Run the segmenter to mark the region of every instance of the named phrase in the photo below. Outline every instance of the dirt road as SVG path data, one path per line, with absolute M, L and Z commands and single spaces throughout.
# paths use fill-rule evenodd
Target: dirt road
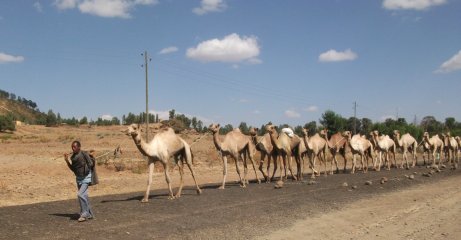
M 99 196 L 91 198 L 97 219 L 82 223 L 76 223 L 77 200 L 70 200 L 0 208 L 0 239 L 68 239 L 72 238 L 87 239 L 220 239 L 382 239 L 459 239 L 460 233 L 459 223 L 461 195 L 461 170 L 445 170 L 427 177 L 421 175 L 430 170 L 421 167 L 410 170 L 398 170 L 352 174 L 341 174 L 319 178 L 314 181 L 295 182 L 287 181 L 282 189 L 274 189 L 273 184 L 252 184 L 244 190 L 234 183 L 224 190 L 218 190 L 214 184 L 204 186 L 204 194 L 198 197 L 191 186 L 186 189 L 181 200 L 167 200 L 166 189 L 152 191 L 149 204 L 139 203 L 143 192 L 118 195 Z M 388 177 L 387 183 L 380 184 L 381 177 Z M 371 181 L 372 185 L 366 185 L 365 181 Z M 342 186 L 346 181 L 348 186 Z

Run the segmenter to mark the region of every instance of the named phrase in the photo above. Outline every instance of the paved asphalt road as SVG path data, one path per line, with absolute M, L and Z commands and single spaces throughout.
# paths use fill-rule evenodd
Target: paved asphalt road
M 168 201 L 165 189 L 151 191 L 149 203 L 140 203 L 143 193 L 135 193 L 94 197 L 90 198 L 97 219 L 81 223 L 77 222 L 78 200 L 70 200 L 0 208 L 0 239 L 246 239 L 267 234 L 272 230 L 287 227 L 296 220 L 340 209 L 346 204 L 367 197 L 434 181 L 460 174 L 461 170 L 446 170 L 428 177 L 421 176 L 430 169 L 419 167 L 411 170 L 397 170 L 352 174 L 338 174 L 326 177 L 321 176 L 312 183 L 307 180 L 300 182 L 286 181 L 283 188 L 275 189 L 273 184 L 259 184 L 251 183 L 245 190 L 231 182 L 225 190 L 217 190 L 218 184 L 203 186 L 203 195 L 197 196 L 193 187 L 185 188 L 182 198 Z M 386 184 L 379 184 L 380 179 L 385 176 L 390 180 Z M 416 177 L 412 180 L 404 176 L 412 174 Z M 364 185 L 367 180 L 372 180 L 373 185 Z M 344 182 L 348 182 L 348 187 L 342 186 Z M 355 184 L 357 189 L 351 189 Z

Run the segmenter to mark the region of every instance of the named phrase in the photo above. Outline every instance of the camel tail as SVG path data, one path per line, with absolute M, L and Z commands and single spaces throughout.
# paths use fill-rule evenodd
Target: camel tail
M 185 148 L 184 147 L 186 161 L 190 163 L 195 164 L 194 160 L 194 156 L 191 150 L 191 148 L 189 144 L 188 144 L 184 141 L 183 140 L 184 144 Z

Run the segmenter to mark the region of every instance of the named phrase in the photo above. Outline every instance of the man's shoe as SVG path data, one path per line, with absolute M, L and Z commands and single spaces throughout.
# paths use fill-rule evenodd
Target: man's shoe
M 83 222 L 87 220 L 85 217 L 80 217 L 79 219 L 78 217 L 78 222 Z

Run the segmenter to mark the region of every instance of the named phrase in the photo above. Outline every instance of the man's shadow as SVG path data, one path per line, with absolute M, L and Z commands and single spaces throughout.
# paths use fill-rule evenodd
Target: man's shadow
M 66 217 L 70 219 L 68 220 L 76 220 L 80 217 L 79 214 L 75 214 L 59 213 L 52 213 L 54 214 L 49 214 L 49 215 L 61 217 Z

